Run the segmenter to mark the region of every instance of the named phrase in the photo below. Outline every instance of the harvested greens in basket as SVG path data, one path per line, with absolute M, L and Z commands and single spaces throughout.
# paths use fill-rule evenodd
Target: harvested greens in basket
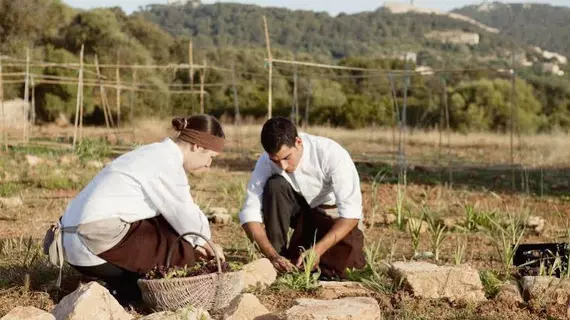
M 168 268 L 164 266 L 156 266 L 145 275 L 145 279 L 149 280 L 160 279 L 167 279 L 178 278 L 191 277 L 215 273 L 219 270 L 215 259 L 207 262 L 198 262 L 192 267 L 186 267 L 188 266 L 180 267 L 176 266 Z M 222 273 L 237 271 L 241 268 L 241 264 L 234 262 L 221 262 Z

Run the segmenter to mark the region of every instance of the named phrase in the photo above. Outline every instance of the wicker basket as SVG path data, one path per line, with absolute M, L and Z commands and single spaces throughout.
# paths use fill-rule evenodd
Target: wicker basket
M 232 272 L 222 273 L 220 259 L 215 249 L 214 251 L 218 267 L 218 272 L 216 273 L 184 278 L 162 279 L 149 280 L 143 279 L 138 279 L 138 285 L 141 290 L 144 302 L 151 308 L 158 311 L 173 311 L 190 306 L 198 308 L 202 308 L 208 311 L 217 310 L 227 307 L 233 298 L 237 296 L 241 290 L 241 275 L 237 272 Z M 187 235 L 195 235 L 201 237 L 209 244 L 211 248 L 214 248 L 210 241 L 200 234 L 189 232 L 181 235 L 175 240 L 168 253 L 167 258 L 166 267 L 170 267 L 170 260 L 174 248 L 174 244 Z

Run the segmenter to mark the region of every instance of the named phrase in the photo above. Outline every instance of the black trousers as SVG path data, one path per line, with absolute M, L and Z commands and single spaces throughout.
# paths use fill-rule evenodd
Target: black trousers
M 71 266 L 86 277 L 102 280 L 106 284 L 108 289 L 121 305 L 126 306 L 131 303 L 138 302 L 142 300 L 141 292 L 137 284 L 137 280 L 141 277 L 138 273 L 127 270 L 108 262 L 101 265 L 88 267 L 75 266 Z
M 293 261 L 299 257 L 303 249 L 308 249 L 325 236 L 335 223 L 334 219 L 326 215 L 323 209 L 311 208 L 303 196 L 296 192 L 282 176 L 276 175 L 269 178 L 265 185 L 263 195 L 263 214 L 265 227 L 268 238 L 275 250 L 283 256 Z M 364 236 L 358 228 L 354 228 L 348 235 L 325 253 L 321 258 L 319 267 L 323 276 L 334 278 L 346 278 L 346 268 L 362 269 L 365 265 L 365 259 L 363 249 Z M 288 232 L 291 227 L 294 231 L 288 245 Z

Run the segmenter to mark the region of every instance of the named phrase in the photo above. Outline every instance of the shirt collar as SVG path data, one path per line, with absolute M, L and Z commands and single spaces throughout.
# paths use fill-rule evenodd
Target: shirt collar
M 167 137 L 163 142 L 163 144 L 167 145 L 168 148 L 175 154 L 176 154 L 176 159 L 178 159 L 180 164 L 184 163 L 183 162 L 183 154 L 181 150 L 175 142 L 169 137 Z

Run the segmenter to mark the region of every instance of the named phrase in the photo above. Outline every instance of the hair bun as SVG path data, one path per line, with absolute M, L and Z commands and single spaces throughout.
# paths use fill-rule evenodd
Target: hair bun
M 176 131 L 181 131 L 186 128 L 187 124 L 187 119 L 183 118 L 174 118 L 172 121 L 172 125 Z

